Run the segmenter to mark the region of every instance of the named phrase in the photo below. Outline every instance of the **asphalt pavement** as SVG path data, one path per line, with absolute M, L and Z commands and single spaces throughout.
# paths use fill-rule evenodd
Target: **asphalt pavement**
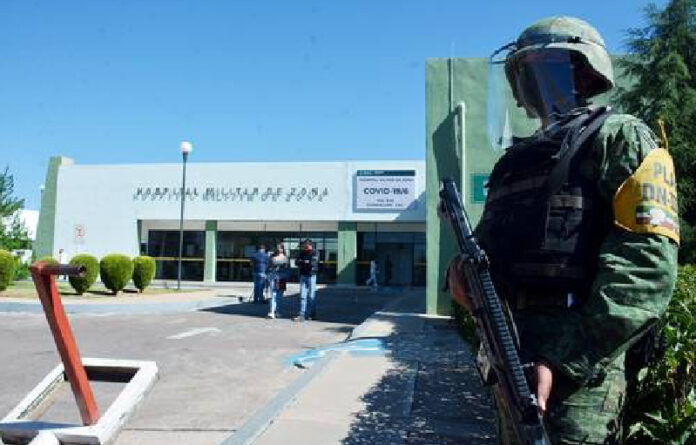
M 133 415 L 115 443 L 119 445 L 134 444 L 217 444 L 230 436 L 285 388 L 307 371 L 290 364 L 291 357 L 305 350 L 345 340 L 352 330 L 369 316 L 400 295 L 397 291 L 371 292 L 357 288 L 330 288 L 319 289 L 318 320 L 301 323 L 290 321 L 299 305 L 295 291 L 283 300 L 281 319 L 266 320 L 268 306 L 237 302 L 181 312 L 121 313 L 116 309 L 103 313 L 85 311 L 71 314 L 70 319 L 82 356 L 119 359 L 154 360 L 159 367 L 160 379 Z M 2 356 L 0 377 L 0 415 L 7 413 L 60 361 L 44 316 L 39 313 L 17 312 L 0 312 L 0 349 Z M 43 420 L 79 424 L 79 414 L 69 388 L 64 388 L 55 405 L 44 414 Z M 122 388 L 119 384 L 101 383 L 94 386 L 99 405 L 104 410 Z M 158 304 L 166 305 L 163 296 Z

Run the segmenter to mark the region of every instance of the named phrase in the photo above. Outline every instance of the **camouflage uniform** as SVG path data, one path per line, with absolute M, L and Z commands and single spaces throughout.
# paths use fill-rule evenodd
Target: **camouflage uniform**
M 609 227 L 600 244 L 596 271 L 583 301 L 575 307 L 546 307 L 539 305 L 512 308 L 520 339 L 520 354 L 523 362 L 542 361 L 551 366 L 554 379 L 545 419 L 553 444 L 594 444 L 620 442 L 620 415 L 626 387 L 624 364 L 625 354 L 662 315 L 668 305 L 676 278 L 677 262 L 677 243 L 665 236 L 653 233 L 637 233 L 615 225 Z M 588 154 L 579 166 L 583 175 L 597 184 L 599 194 L 609 210 L 620 187 L 638 168 L 651 151 L 659 148 L 654 135 L 642 121 L 629 115 L 614 114 L 608 117 L 592 140 Z M 515 301 L 516 289 L 508 284 L 513 281 L 506 270 L 493 270 L 496 287 L 504 300 Z M 495 234 L 486 229 L 488 206 L 476 231 L 483 248 L 490 244 Z M 515 443 L 505 419 L 499 420 L 501 442 Z M 608 214 L 607 220 L 614 221 L 614 215 Z M 489 196 L 496 191 L 490 188 Z M 491 256 L 492 264 L 497 259 Z

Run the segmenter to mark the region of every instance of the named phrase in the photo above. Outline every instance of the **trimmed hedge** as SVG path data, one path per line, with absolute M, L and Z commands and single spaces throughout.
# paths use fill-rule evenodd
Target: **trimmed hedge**
M 58 260 L 51 256 L 45 256 L 40 258 L 36 261 L 45 261 L 47 264 L 51 265 L 55 265 L 59 264 Z
M 10 284 L 14 279 L 16 264 L 16 260 L 14 256 L 9 252 L 5 250 L 0 250 L 0 291 L 4 291 Z
M 100 262 L 100 275 L 105 287 L 110 290 L 116 295 L 119 291 L 123 290 L 133 275 L 133 263 L 128 255 L 118 254 L 109 254 L 102 258 Z
M 152 257 L 146 256 L 139 256 L 133 259 L 133 263 L 134 267 L 132 276 L 135 287 L 141 292 L 148 287 L 155 275 L 156 271 L 156 262 Z
M 86 270 L 84 277 L 70 276 L 69 279 L 70 284 L 79 296 L 85 293 L 95 282 L 100 270 L 100 264 L 96 257 L 88 254 L 75 255 L 68 264 L 76 266 L 84 266 Z

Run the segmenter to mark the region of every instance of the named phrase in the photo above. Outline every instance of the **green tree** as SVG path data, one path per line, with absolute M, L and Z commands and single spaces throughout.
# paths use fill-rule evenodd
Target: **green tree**
M 24 200 L 14 197 L 14 179 L 7 166 L 4 171 L 0 173 L 0 247 L 10 251 L 16 249 L 25 249 L 30 248 L 31 242 L 27 234 L 27 230 L 19 218 L 18 211 L 22 209 L 24 204 Z
M 674 160 L 678 183 L 681 234 L 680 263 L 696 263 L 696 173 L 696 75 L 696 0 L 671 0 L 663 10 L 651 3 L 644 10 L 649 25 L 642 27 L 628 30 L 628 56 L 619 61 L 619 65 L 630 80 L 627 86 L 617 90 L 617 102 L 623 110 L 641 118 L 653 128 L 657 134 L 661 134 L 659 122 L 664 122 L 670 150 Z
M 28 231 L 19 217 L 19 213 L 17 213 L 9 219 L 9 223 L 2 227 L 3 233 L 0 237 L 0 245 L 1 247 L 10 251 L 18 249 L 31 249 L 31 240 L 28 235 Z

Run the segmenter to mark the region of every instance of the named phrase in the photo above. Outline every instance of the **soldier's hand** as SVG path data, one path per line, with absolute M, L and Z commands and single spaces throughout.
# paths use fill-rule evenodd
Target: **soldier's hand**
M 553 375 L 550 367 L 549 367 L 543 362 L 536 363 L 537 385 L 537 396 L 539 409 L 543 415 L 547 409 L 547 402 L 551 392 L 553 380 Z
M 469 294 L 469 286 L 464 273 L 463 267 L 464 263 L 462 259 L 458 256 L 453 259 L 449 264 L 447 273 L 449 290 L 454 300 L 464 307 L 469 313 L 473 312 L 473 306 L 472 306 Z

